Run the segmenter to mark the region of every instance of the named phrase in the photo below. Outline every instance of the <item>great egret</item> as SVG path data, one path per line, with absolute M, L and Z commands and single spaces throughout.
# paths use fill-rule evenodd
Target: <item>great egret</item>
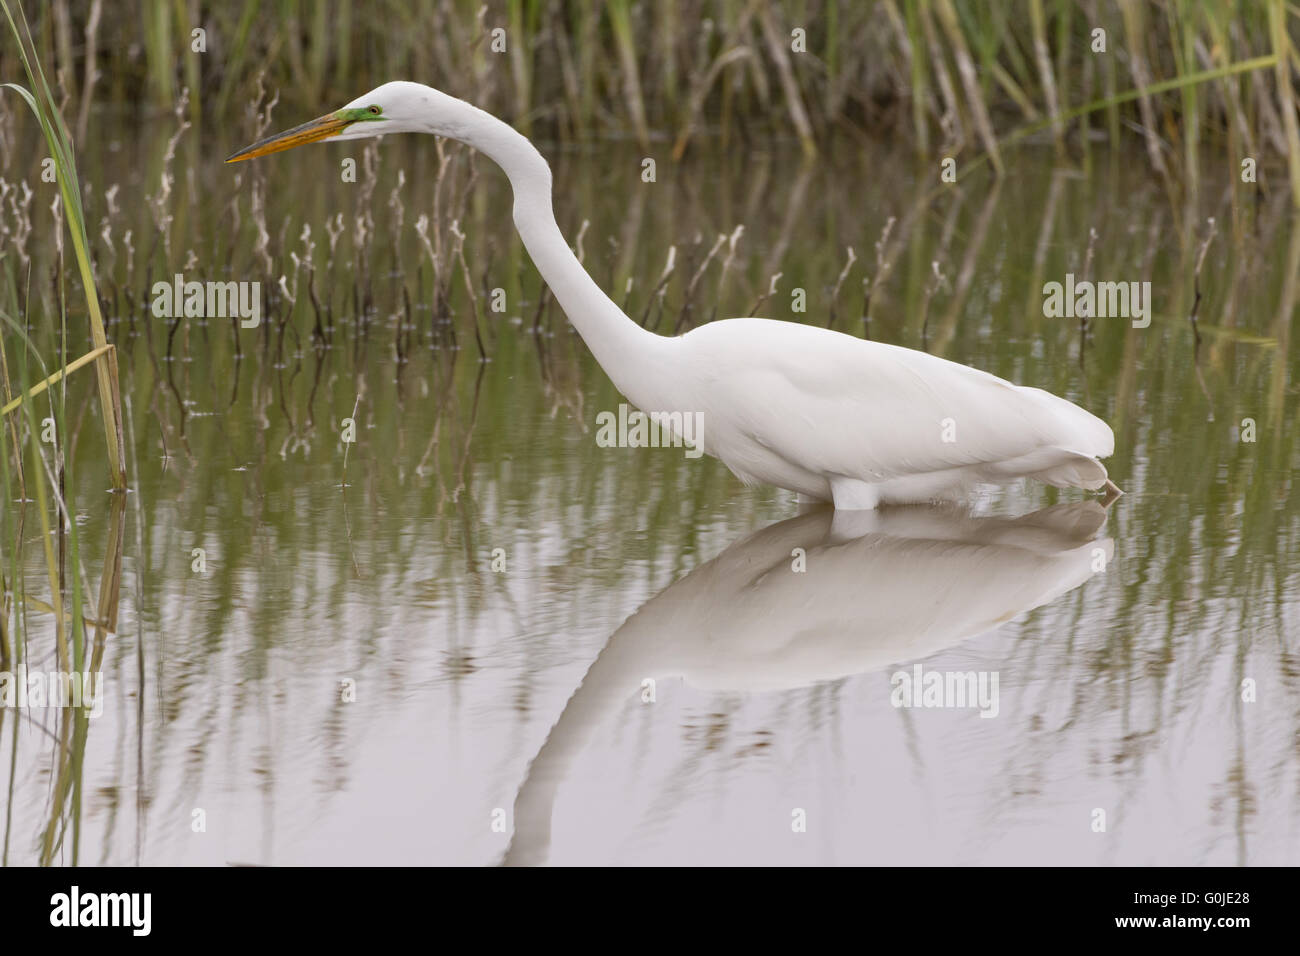
M 836 509 L 871 509 L 882 503 L 918 502 L 958 497 L 980 483 L 1005 484 L 1027 476 L 1055 486 L 1117 491 L 1098 459 L 1113 454 L 1113 432 L 1101 419 L 1062 398 L 918 351 L 861 339 L 819 327 L 752 317 L 715 321 L 675 337 L 658 336 L 629 318 L 588 275 L 562 236 L 552 209 L 552 178 L 547 162 L 527 138 L 487 112 L 422 84 L 396 80 L 380 86 L 339 110 L 238 151 L 227 162 L 241 161 L 321 140 L 347 140 L 401 132 L 427 133 L 454 139 L 486 154 L 506 172 L 514 193 L 513 218 L 528 252 L 569 319 L 618 389 L 645 414 L 681 415 L 701 424 L 700 444 L 747 484 L 766 483 L 794 491 L 805 499 L 833 502 Z
M 753 692 L 797 688 L 922 660 L 1044 604 L 1079 586 L 1110 564 L 1113 540 L 1097 536 L 1107 513 L 1097 501 L 1061 504 L 1015 518 L 972 516 L 955 507 L 907 507 L 872 513 L 817 510 L 768 526 L 732 545 L 646 602 L 613 633 L 569 700 L 530 766 L 515 802 L 514 835 L 504 862 L 532 866 L 546 861 L 555 794 L 572 763 L 602 723 L 638 698 L 645 679 L 682 678 L 688 685 L 707 690 Z M 802 570 L 796 570 L 791 556 L 803 549 Z

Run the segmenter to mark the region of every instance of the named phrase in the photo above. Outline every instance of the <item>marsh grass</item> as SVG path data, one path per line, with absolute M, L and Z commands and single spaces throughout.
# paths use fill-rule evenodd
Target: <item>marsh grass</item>
M 909 134 L 922 156 L 942 148 L 986 156 L 1000 169 L 1004 137 L 1020 124 L 1044 124 L 1060 156 L 1091 149 L 1091 113 L 1104 110 L 1106 137 L 1113 149 L 1127 133 L 1141 138 L 1154 171 L 1194 185 L 1205 152 L 1252 145 L 1256 160 L 1283 163 L 1300 204 L 1300 165 L 1292 62 L 1300 10 L 1282 0 L 1152 0 L 1016 0 L 891 0 L 814 4 L 760 0 L 621 0 L 569 5 L 546 0 L 492 0 L 485 4 L 383 2 L 362 12 L 350 1 L 214 5 L 200 14 L 186 5 L 126 0 L 105 17 L 100 5 L 56 0 L 40 9 L 35 30 L 42 59 L 56 64 L 58 98 L 75 102 L 83 136 L 91 97 L 98 91 L 104 115 L 172 110 L 180 89 L 189 88 L 191 113 L 227 119 L 265 83 L 295 115 L 314 115 L 394 76 L 426 81 L 506 118 L 531 135 L 577 140 L 630 135 L 648 152 L 666 139 L 679 159 L 691 140 L 707 134 L 725 143 L 758 141 L 770 131 L 791 135 L 809 151 L 839 131 L 861 136 Z M 200 26 L 208 33 L 208 53 L 191 51 L 191 31 Z M 491 30 L 505 30 L 505 51 L 490 50 Z M 1105 31 L 1106 52 L 1093 51 L 1095 28 Z M 1233 128 L 1250 131 L 1249 145 L 1228 134 Z M 1240 84 L 1237 65 L 1258 74 Z M 795 50 L 795 29 L 804 31 L 802 48 Z
M 87 309 L 91 338 L 95 349 L 101 350 L 96 362 L 101 414 L 114 487 L 121 491 L 124 487 L 124 450 L 121 437 L 120 398 L 104 328 L 97 288 L 93 276 L 81 191 L 70 136 L 37 56 L 31 34 L 23 20 L 23 30 L 15 20 L 7 0 L 0 0 L 28 80 L 28 89 L 13 83 L 0 84 L 0 88 L 14 92 L 24 100 L 39 123 L 54 163 L 62 203 L 61 212 L 66 218 Z M 66 347 L 66 326 L 63 330 Z
M 120 522 L 123 494 L 114 495 L 109 522 L 116 527 L 117 551 L 107 554 L 94 619 L 85 614 L 86 591 L 81 538 L 67 494 L 77 485 L 76 424 L 69 415 L 67 377 L 83 367 L 94 364 L 110 474 L 115 491 L 125 490 L 124 447 L 114 346 L 108 343 L 91 261 L 80 187 L 69 133 L 45 76 L 20 6 L 16 18 L 7 0 L 0 2 L 27 78 L 27 86 L 4 82 L 0 89 L 20 96 L 35 117 L 54 163 L 59 194 L 52 211 L 56 233 L 53 276 L 57 290 L 52 301 L 30 295 L 30 266 L 21 286 L 12 257 L 3 260 L 6 295 L 0 305 L 0 388 L 0 419 L 5 439 L 0 461 L 0 477 L 7 503 L 0 528 L 0 565 L 4 565 L 3 605 L 0 611 L 0 658 L 13 673 L 28 659 L 45 660 L 49 651 L 31 642 L 47 631 L 30 616 L 33 610 L 51 619 L 55 667 L 62 673 L 81 673 L 99 666 L 107 634 L 116 628 L 116 594 L 121 565 Z M 56 733 L 56 768 L 49 820 L 41 841 L 40 862 L 49 864 L 69 841 L 73 861 L 79 852 L 81 789 L 79 772 L 90 719 L 84 708 L 63 708 Z M 24 558 L 30 510 L 35 512 L 49 600 L 28 593 Z M 68 329 L 68 291 L 78 280 L 84 293 L 91 350 L 71 359 L 72 344 L 83 339 Z M 62 229 L 67 225 L 77 276 L 66 273 Z M 15 758 L 21 712 L 5 707 L 0 718 L 13 713 Z M 87 623 L 94 627 L 94 644 L 87 643 Z M 51 347 L 56 358 L 43 355 L 41 349 Z M 6 826 L 5 855 L 10 845 Z

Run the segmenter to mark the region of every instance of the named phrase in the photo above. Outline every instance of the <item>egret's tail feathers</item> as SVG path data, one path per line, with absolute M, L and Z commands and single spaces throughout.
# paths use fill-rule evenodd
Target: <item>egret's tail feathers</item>
M 1057 487 L 1066 488 L 1075 487 L 1093 490 L 1103 487 L 1108 481 L 1107 469 L 1095 458 L 1089 455 L 1057 446 L 1046 446 L 1017 458 L 988 465 L 984 470 L 991 480 L 1003 480 L 1026 477 Z
M 1057 424 L 1049 434 L 1061 436 L 1053 440 L 1066 440 L 1072 448 L 1093 458 L 1106 458 L 1114 453 L 1114 431 L 1101 419 L 1084 409 L 1051 393 L 1036 388 L 1018 387 L 1021 392 L 1031 396 L 1038 407 L 1049 411 Z
M 1029 477 L 1058 488 L 1076 487 L 1091 490 L 1100 489 L 1108 483 L 1108 475 L 1105 466 L 1099 461 L 1089 456 L 1061 449 L 1056 449 L 1063 458 L 1060 462 L 1051 466 L 1028 474 Z

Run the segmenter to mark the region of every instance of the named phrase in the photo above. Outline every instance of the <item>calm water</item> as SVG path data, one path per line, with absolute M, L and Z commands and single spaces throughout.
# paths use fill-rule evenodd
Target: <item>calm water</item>
M 119 347 L 130 442 L 118 630 L 106 646 L 106 710 L 70 742 L 57 711 L 5 712 L 0 765 L 11 766 L 5 845 L 8 864 L 669 863 L 1295 863 L 1300 849 L 1300 510 L 1289 495 L 1297 462 L 1296 310 L 1300 233 L 1277 194 L 1259 202 L 1224 169 L 1204 171 L 1199 197 L 1173 200 L 1136 160 L 1054 169 L 1047 152 L 1024 151 L 999 190 L 980 174 L 944 191 L 909 156 L 855 146 L 808 170 L 782 149 L 739 148 L 658 166 L 656 183 L 642 183 L 640 156 L 617 145 L 551 155 L 562 227 L 599 280 L 636 317 L 665 330 L 740 313 L 823 323 L 850 245 L 858 256 L 835 305 L 836 328 L 930 351 L 1073 399 L 1113 424 L 1112 476 L 1127 493 L 1107 510 L 1083 494 L 1020 486 L 955 509 L 908 508 L 867 515 L 799 514 L 791 493 L 743 486 L 718 462 L 669 449 L 597 448 L 594 418 L 622 401 L 554 307 L 538 310 L 539 281 L 511 228 L 505 178 L 450 148 L 441 190 L 433 142 L 384 141 L 373 176 L 340 182 L 342 146 L 316 147 L 234 168 L 219 162 L 236 144 L 181 137 L 163 232 L 154 208 L 170 126 L 83 158 L 88 214 Z M 295 311 L 273 290 L 261 329 L 148 315 L 149 283 L 179 271 L 189 279 L 286 280 Z M 70 387 L 70 410 L 86 408 L 72 480 L 90 588 L 113 535 L 107 473 L 88 377 Z M 1119 318 L 1080 322 L 1043 317 L 1043 283 L 1067 275 L 1153 284 L 1150 328 Z M 923 670 L 997 673 L 998 711 L 893 707 L 891 674 Z M 480 363 L 474 318 L 448 226 L 457 219 L 488 361 Z M 684 318 L 685 289 L 718 236 L 745 226 L 730 263 L 725 244 L 703 272 Z M 1199 347 L 1190 323 L 1195 262 L 1211 216 L 1216 224 L 1200 278 Z M 31 594 L 43 584 L 39 536 L 29 519 L 25 555 Z M 51 667 L 53 640 L 33 615 L 29 660 Z M 438 292 L 416 219 L 425 213 L 445 277 Z M 267 196 L 265 251 L 260 248 L 253 199 Z M 507 311 L 485 311 L 486 290 L 500 288 Z M 329 349 L 315 348 L 316 296 Z M 792 313 L 792 288 L 806 289 L 807 314 Z M 356 443 L 342 444 L 343 419 L 355 418 Z M 310 281 L 289 254 L 316 262 Z M 658 295 L 670 245 L 676 266 Z

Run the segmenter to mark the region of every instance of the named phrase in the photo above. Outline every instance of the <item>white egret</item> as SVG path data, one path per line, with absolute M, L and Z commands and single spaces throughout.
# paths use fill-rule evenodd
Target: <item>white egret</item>
M 702 449 L 725 463 L 743 482 L 772 484 L 847 510 L 958 497 L 980 483 L 1006 484 L 1027 476 L 1055 486 L 1117 491 L 1099 460 L 1112 454 L 1114 439 L 1109 425 L 1082 408 L 1040 389 L 1018 386 L 989 374 L 915 350 L 861 339 L 819 327 L 752 317 L 715 321 L 675 337 L 658 336 L 629 318 L 588 275 L 562 235 L 552 210 L 552 181 L 549 165 L 528 139 L 497 118 L 465 102 L 417 82 L 388 82 L 338 110 L 231 155 L 229 162 L 250 159 L 311 142 L 354 139 L 400 132 L 421 132 L 451 138 L 482 152 L 504 169 L 514 192 L 513 218 L 524 245 L 567 316 L 618 389 L 644 413 L 689 416 L 702 423 Z

